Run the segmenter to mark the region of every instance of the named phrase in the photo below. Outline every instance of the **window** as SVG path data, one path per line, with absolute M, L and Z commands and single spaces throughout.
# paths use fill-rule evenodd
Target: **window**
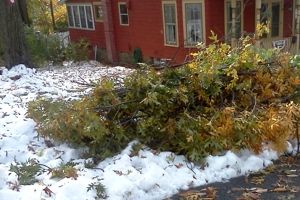
M 128 14 L 127 4 L 125 3 L 119 3 L 119 10 L 120 24 L 123 25 L 129 25 L 129 21 Z
M 165 45 L 176 46 L 177 46 L 178 42 L 177 44 L 177 19 L 176 4 L 177 3 L 168 1 L 169 2 L 163 2 L 163 10 L 164 28 L 164 35 Z
M 225 16 L 226 14 L 226 22 L 225 26 L 226 32 L 226 40 L 229 41 L 230 41 L 231 37 L 239 38 L 243 35 L 241 35 L 242 25 L 242 5 L 241 1 L 237 1 L 236 4 L 236 12 L 235 27 L 235 31 L 233 34 L 232 29 L 232 10 L 231 3 L 230 1 L 226 1 Z
M 280 37 L 282 34 L 282 28 L 281 24 L 282 16 L 282 5 L 280 1 L 278 0 L 264 0 L 266 1 L 262 1 L 260 15 L 260 22 L 263 24 L 268 24 L 269 22 L 270 28 L 270 34 L 268 35 L 263 36 L 265 37 Z
M 183 3 L 184 13 L 184 21 L 185 41 L 185 46 L 194 46 L 199 42 L 203 42 L 204 40 L 203 13 L 203 5 L 202 1 L 187 1 Z
M 104 17 L 104 13 L 103 6 L 101 2 L 97 2 L 93 4 L 94 8 L 94 11 L 95 21 L 100 22 L 102 22 Z
M 87 5 L 77 4 L 75 5 L 67 5 L 67 9 L 68 17 L 69 27 L 73 28 L 86 29 L 94 29 L 94 25 L 92 13 L 92 9 L 91 5 Z

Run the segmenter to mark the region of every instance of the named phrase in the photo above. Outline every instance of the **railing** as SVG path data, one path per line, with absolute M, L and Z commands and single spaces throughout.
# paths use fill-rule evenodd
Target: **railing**
M 264 38 L 257 41 L 255 41 L 259 44 L 257 46 L 268 49 L 269 48 L 278 48 L 283 52 L 288 52 L 292 54 L 297 54 L 299 49 L 299 46 L 297 49 L 297 40 L 296 36 L 292 36 L 292 37 L 279 38 L 273 39 L 275 38 Z M 235 46 L 240 46 L 240 40 L 237 40 L 231 44 Z
M 264 48 L 278 48 L 282 51 L 284 52 L 288 52 L 292 54 L 296 54 L 298 49 L 297 48 L 297 38 L 294 36 L 290 37 L 288 37 L 280 39 L 266 38 L 261 39 L 259 42 L 260 42 L 260 46 Z

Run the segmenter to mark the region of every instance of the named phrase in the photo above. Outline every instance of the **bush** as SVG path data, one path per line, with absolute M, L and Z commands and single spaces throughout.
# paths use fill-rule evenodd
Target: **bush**
M 77 61 L 86 60 L 88 57 L 89 48 L 89 44 L 86 39 L 82 39 L 77 42 L 70 43 L 66 46 L 62 44 L 62 42 L 58 36 L 54 34 L 50 34 L 48 35 L 40 32 L 36 32 L 33 28 L 26 27 L 26 40 L 33 62 L 37 66 L 42 65 L 45 63 L 50 61 L 56 63 L 61 63 L 66 60 L 72 60 Z
M 37 161 L 33 159 L 29 159 L 29 160 L 23 163 L 16 162 L 16 164 L 15 165 L 11 164 L 10 166 L 10 170 L 9 171 L 16 173 L 20 185 L 31 185 L 39 180 L 36 179 L 36 175 L 40 175 L 43 171 L 43 168 L 39 165 Z
M 90 50 L 89 51 L 90 44 L 87 39 L 83 38 L 79 40 L 80 41 L 70 43 L 64 50 L 63 53 L 65 56 L 65 60 L 71 60 L 78 61 L 87 60 Z
M 122 88 L 116 88 L 113 82 L 104 80 L 94 89 L 93 93 L 79 101 L 70 103 L 62 102 L 53 102 L 43 99 L 33 102 L 29 106 L 29 117 L 33 118 L 38 124 L 38 132 L 43 136 L 69 142 L 76 145 L 88 145 L 92 152 L 103 158 L 119 151 L 131 140 L 136 139 L 152 148 L 160 150 L 166 150 L 185 155 L 193 161 L 199 161 L 209 154 L 216 154 L 228 149 L 237 150 L 248 148 L 256 152 L 260 151 L 263 143 L 269 143 L 275 150 L 282 151 L 286 148 L 286 140 L 294 136 L 299 117 L 299 93 L 300 75 L 299 70 L 291 65 L 290 55 L 274 50 L 259 49 L 253 45 L 253 39 L 248 37 L 241 41 L 242 46 L 234 48 L 216 41 L 206 48 L 200 45 L 198 53 L 194 54 L 194 61 L 186 66 L 175 69 L 166 69 L 159 72 L 149 69 L 139 69 L 126 79 Z

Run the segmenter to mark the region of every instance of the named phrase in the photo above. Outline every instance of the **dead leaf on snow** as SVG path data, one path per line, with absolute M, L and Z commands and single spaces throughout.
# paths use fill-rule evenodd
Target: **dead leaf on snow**
M 181 163 L 177 164 L 175 164 L 176 168 L 180 168 L 183 167 L 183 164 Z
M 46 194 L 47 195 L 50 197 L 55 193 L 47 187 L 46 186 L 43 190 Z
M 113 170 L 117 175 L 122 176 L 123 174 L 123 172 L 118 170 Z

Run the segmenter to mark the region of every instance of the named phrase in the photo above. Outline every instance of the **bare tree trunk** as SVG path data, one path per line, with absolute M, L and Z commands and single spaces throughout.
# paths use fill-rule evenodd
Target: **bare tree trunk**
M 25 37 L 24 26 L 21 13 L 26 11 L 19 9 L 25 6 L 26 8 L 26 0 L 15 0 L 13 3 L 9 0 L 0 0 L 0 15 L 1 37 L 4 50 L 5 53 L 4 58 L 5 64 L 8 69 L 18 64 L 23 64 L 29 67 L 32 66 L 26 46 L 25 41 Z
M 29 18 L 27 7 L 27 0 L 18 0 L 19 6 L 19 8 L 21 16 L 23 23 L 24 23 L 29 26 L 31 25 L 31 22 Z

